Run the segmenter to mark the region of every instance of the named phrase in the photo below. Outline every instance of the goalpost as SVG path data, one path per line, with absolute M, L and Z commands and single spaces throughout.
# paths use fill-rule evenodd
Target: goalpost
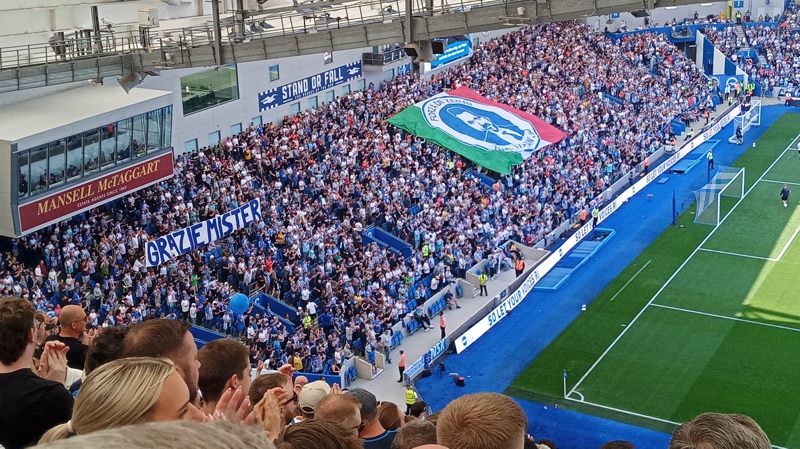
M 729 143 L 737 144 L 736 130 L 741 128 L 742 138 L 752 126 L 759 127 L 761 119 L 761 100 L 756 100 L 752 99 L 749 104 L 743 104 L 742 107 L 743 111 L 747 107 L 747 111 L 743 112 L 732 119 L 734 122 L 733 134 L 729 139 Z
M 721 213 L 721 197 L 743 198 L 745 190 L 745 168 L 727 167 L 720 166 L 718 171 L 712 179 L 710 183 L 706 184 L 703 188 L 694 192 L 696 197 L 697 207 L 694 223 L 717 226 L 720 222 L 722 218 Z

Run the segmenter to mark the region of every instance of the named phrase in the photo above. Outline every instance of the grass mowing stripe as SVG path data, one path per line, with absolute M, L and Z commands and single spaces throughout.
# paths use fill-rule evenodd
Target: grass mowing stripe
M 623 330 L 611 344 L 600 356 L 589 369 L 572 388 L 567 395 L 567 399 L 573 393 L 626 333 L 645 311 L 655 300 L 667 286 L 680 272 L 683 268 L 700 249 L 705 242 L 716 232 L 741 203 L 764 177 L 774 165 L 778 163 L 785 152 L 789 150 L 800 135 L 799 133 L 761 175 L 757 181 L 746 191 L 744 195 L 720 221 L 694 250 L 645 305 Z

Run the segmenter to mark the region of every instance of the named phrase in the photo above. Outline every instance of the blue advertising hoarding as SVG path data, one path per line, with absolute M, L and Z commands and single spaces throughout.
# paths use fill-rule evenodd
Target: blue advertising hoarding
M 472 56 L 472 44 L 471 35 L 462 35 L 460 36 L 451 37 L 446 39 L 447 45 L 446 45 L 444 54 L 438 55 L 437 59 L 431 63 L 431 68 L 436 68 L 455 61 L 462 58 Z
M 334 87 L 348 82 L 362 76 L 362 71 L 361 60 L 286 84 L 258 94 L 259 112 L 274 108 L 290 102 L 296 101 L 302 98 Z

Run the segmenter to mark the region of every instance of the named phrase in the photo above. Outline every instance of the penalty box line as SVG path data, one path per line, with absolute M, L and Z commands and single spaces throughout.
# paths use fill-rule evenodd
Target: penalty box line
M 701 248 L 702 251 L 710 252 L 727 255 L 775 262 L 779 262 L 796 238 L 800 232 L 800 224 L 798 226 L 784 246 L 777 257 L 772 258 L 732 252 L 717 250 L 706 248 Z M 767 183 L 796 185 L 800 186 L 800 183 L 796 183 L 783 181 L 764 179 L 758 179 L 754 185 L 762 182 Z M 789 150 L 784 150 L 784 154 Z
M 682 270 L 702 247 L 714 234 L 727 219 L 735 210 L 766 175 L 781 159 L 786 152 L 793 148 L 796 140 L 800 137 L 800 133 L 798 133 L 787 146 L 775 159 L 745 193 L 741 199 L 732 208 L 720 221 L 718 225 L 709 233 L 666 281 L 653 296 L 604 351 L 569 391 L 565 396 L 568 399 L 579 387 L 582 383 L 629 330 L 633 325 L 654 302 L 672 281 Z

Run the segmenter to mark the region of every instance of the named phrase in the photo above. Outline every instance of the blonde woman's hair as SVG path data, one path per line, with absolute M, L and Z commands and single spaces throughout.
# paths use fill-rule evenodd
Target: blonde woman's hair
M 261 428 L 251 426 L 246 428 L 231 422 L 220 422 L 204 423 L 181 421 L 169 421 L 122 427 L 99 431 L 86 435 L 51 442 L 37 447 L 43 449 L 192 449 L 203 448 L 226 449 L 275 449 L 274 445 Z
M 165 358 L 135 357 L 115 360 L 105 364 L 96 369 L 83 382 L 74 404 L 72 418 L 69 422 L 50 429 L 38 442 L 43 443 L 106 429 L 139 424 L 148 422 L 154 405 L 161 395 L 165 381 L 175 370 L 173 362 Z

